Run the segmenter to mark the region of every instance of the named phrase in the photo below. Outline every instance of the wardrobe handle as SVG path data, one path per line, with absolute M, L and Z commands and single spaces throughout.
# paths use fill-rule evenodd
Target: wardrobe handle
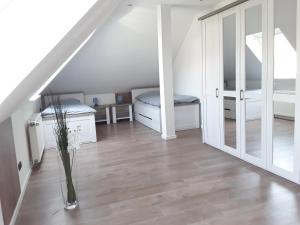
M 216 88 L 216 98 L 219 98 L 219 90 L 220 89 Z
M 243 101 L 244 99 L 244 91 L 242 90 L 240 90 L 240 100 Z

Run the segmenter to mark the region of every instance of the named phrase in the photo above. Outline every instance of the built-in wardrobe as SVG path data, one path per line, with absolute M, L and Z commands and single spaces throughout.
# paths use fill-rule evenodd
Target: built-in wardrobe
M 249 0 L 217 14 L 201 18 L 202 28 L 203 52 L 203 136 L 204 142 L 237 157 L 300 184 L 300 175 L 299 171 L 300 161 L 300 94 L 299 53 L 300 37 L 299 33 L 300 23 L 299 18 L 300 0 Z

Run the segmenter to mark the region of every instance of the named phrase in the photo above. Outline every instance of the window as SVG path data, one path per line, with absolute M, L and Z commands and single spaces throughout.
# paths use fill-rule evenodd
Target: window
M 285 35 L 280 28 L 275 28 L 274 45 L 274 79 L 296 79 L 297 67 L 297 55 L 296 50 L 291 44 Z M 260 62 L 262 62 L 262 33 L 254 33 L 256 34 L 247 35 L 246 39 L 246 43 L 249 48 Z
M 274 75 L 274 79 L 296 79 L 297 67 L 297 55 L 296 51 L 287 38 L 281 30 L 280 28 L 276 28 L 275 30 L 274 43 Z
M 246 44 L 247 46 L 253 53 L 260 62 L 262 62 L 262 32 L 258 33 L 252 34 L 246 36 Z
M 26 77 L 62 39 L 96 2 L 97 0 L 34 0 L 0 0 L 0 28 L 1 32 L 0 39 L 0 59 L 1 63 L 0 72 L 0 105 L 4 100 Z

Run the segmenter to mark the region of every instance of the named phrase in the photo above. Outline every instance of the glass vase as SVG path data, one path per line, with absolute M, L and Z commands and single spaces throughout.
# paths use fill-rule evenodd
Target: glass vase
M 79 130 L 69 130 L 69 134 L 68 138 L 69 144 L 67 149 L 63 151 L 58 151 L 59 176 L 60 188 L 62 196 L 64 207 L 67 210 L 71 210 L 75 209 L 79 206 L 79 202 L 77 190 L 77 162 L 76 153 L 79 148 L 78 135 Z

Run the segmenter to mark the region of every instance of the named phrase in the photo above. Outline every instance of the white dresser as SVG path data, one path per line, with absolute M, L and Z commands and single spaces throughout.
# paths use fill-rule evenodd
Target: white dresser
M 251 120 L 260 119 L 261 117 L 261 102 L 260 100 L 252 99 L 246 99 L 246 120 Z M 236 119 L 236 103 L 235 99 L 227 98 L 229 99 L 224 99 L 224 117 L 228 119 Z

